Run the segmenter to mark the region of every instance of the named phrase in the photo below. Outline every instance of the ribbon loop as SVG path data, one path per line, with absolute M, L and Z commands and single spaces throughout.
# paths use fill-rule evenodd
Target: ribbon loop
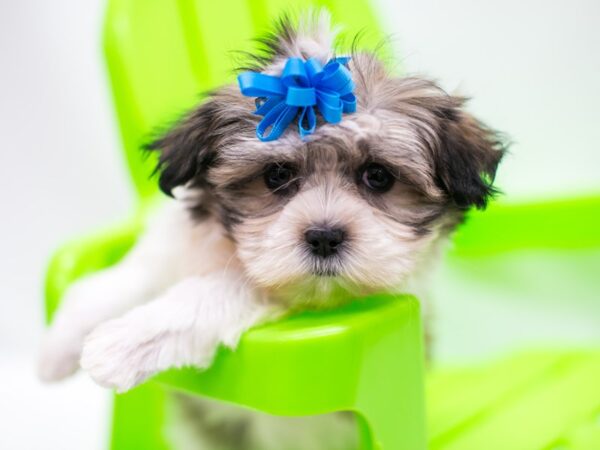
M 284 96 L 286 91 L 285 87 L 280 79 L 276 77 L 260 73 L 248 72 L 244 72 L 238 76 L 238 81 L 242 95 L 253 97 L 261 97 Z
M 316 103 L 317 95 L 314 88 L 307 88 L 289 87 L 287 92 L 286 99 L 286 103 L 291 106 L 311 106 Z
M 257 103 L 255 114 L 263 116 L 257 127 L 257 137 L 262 141 L 272 141 L 278 139 L 297 116 L 299 135 L 304 138 L 315 131 L 317 122 L 316 109 L 326 122 L 335 124 L 341 122 L 343 113 L 352 113 L 356 111 L 356 98 L 353 93 L 355 85 L 347 65 L 350 57 L 341 57 L 330 60 L 324 67 L 315 57 L 304 61 L 299 58 L 288 58 L 280 77 L 253 72 L 245 72 L 238 75 L 238 82 L 243 96 L 267 98 L 264 102 Z

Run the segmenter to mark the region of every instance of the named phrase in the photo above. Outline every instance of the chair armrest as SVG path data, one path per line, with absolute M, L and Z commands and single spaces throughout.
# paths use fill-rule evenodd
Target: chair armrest
M 567 249 L 596 248 L 600 246 L 600 195 L 585 196 L 568 199 L 518 203 L 492 203 L 486 212 L 472 211 L 467 218 L 466 224 L 458 229 L 453 240 L 455 245 L 449 255 L 463 257 L 485 257 L 520 249 Z
M 318 414 L 342 410 L 355 410 L 357 400 L 357 393 L 366 386 L 376 386 L 393 373 L 403 373 L 397 381 L 413 394 L 406 394 L 415 412 L 419 411 L 420 388 L 422 376 L 422 342 L 418 301 L 414 297 L 407 295 L 378 294 L 356 300 L 345 306 L 328 311 L 308 311 L 252 329 L 243 335 L 235 351 L 221 348 L 211 367 L 205 371 L 196 368 L 174 369 L 160 374 L 153 380 L 172 388 L 231 402 L 277 415 L 295 415 Z
M 46 273 L 45 286 L 45 298 L 46 322 L 50 323 L 59 305 L 62 296 L 68 286 L 77 279 L 94 272 L 112 265 L 119 261 L 133 245 L 143 226 L 142 214 L 137 214 L 136 216 L 124 222 L 84 237 L 73 240 L 65 244 L 54 253 L 51 259 Z
M 301 416 L 343 411 L 355 412 L 362 449 L 388 449 L 425 450 L 426 446 L 421 325 L 418 302 L 410 296 L 372 295 L 334 310 L 322 311 L 308 311 L 252 329 L 243 335 L 235 351 L 222 347 L 207 370 L 192 368 L 173 369 L 158 375 L 151 381 L 115 398 L 112 449 L 150 448 L 163 450 L 163 438 L 149 433 L 162 429 L 166 423 L 167 391 L 172 390 L 209 397 L 270 414 L 288 416 Z

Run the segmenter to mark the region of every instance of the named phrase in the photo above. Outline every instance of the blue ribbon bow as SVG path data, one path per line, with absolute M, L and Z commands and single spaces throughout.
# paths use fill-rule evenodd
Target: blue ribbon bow
M 315 106 L 327 123 L 340 123 L 343 113 L 351 113 L 356 111 L 356 99 L 353 92 L 355 86 L 350 72 L 346 66 L 349 57 L 331 59 L 324 67 L 315 57 L 305 61 L 299 58 L 289 58 L 280 77 L 254 72 L 243 72 L 237 78 L 243 96 L 257 97 L 257 108 L 255 113 L 264 117 L 257 126 L 256 135 L 262 142 L 277 140 L 299 113 L 298 125 L 301 138 L 313 133 L 316 127 Z

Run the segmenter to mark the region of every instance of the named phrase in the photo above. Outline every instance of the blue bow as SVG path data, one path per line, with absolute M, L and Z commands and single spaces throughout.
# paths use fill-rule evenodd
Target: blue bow
M 243 72 L 237 78 L 243 96 L 257 97 L 257 107 L 255 114 L 264 116 L 257 126 L 256 135 L 262 141 L 277 140 L 299 113 L 298 125 L 301 138 L 313 133 L 316 127 L 315 105 L 326 122 L 339 123 L 342 118 L 342 113 L 351 113 L 356 111 L 356 99 L 353 93 L 354 85 L 350 72 L 346 66 L 349 57 L 332 59 L 324 66 L 313 57 L 305 62 L 299 58 L 289 58 L 280 77 L 253 72 Z

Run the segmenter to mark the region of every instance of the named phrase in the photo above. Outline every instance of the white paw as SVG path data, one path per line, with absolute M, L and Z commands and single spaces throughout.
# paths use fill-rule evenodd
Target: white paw
M 44 336 L 37 360 L 37 374 L 41 381 L 48 382 L 55 382 L 63 379 L 76 372 L 79 367 L 79 361 L 83 339 L 77 332 L 58 326 L 54 326 Z
M 126 391 L 139 384 L 147 378 L 155 373 L 156 350 L 152 342 L 148 342 L 134 335 L 131 328 L 124 318 L 109 321 L 99 326 L 86 337 L 80 362 L 81 366 L 99 385 L 122 392 Z
M 204 368 L 209 366 L 218 345 L 216 339 L 209 339 L 206 335 L 202 336 L 168 330 L 156 333 L 135 315 L 126 316 L 110 321 L 101 325 L 88 335 L 85 341 L 80 362 L 82 368 L 100 385 L 114 389 L 118 392 L 124 392 L 136 386 L 161 371 L 171 368 L 190 366 Z

